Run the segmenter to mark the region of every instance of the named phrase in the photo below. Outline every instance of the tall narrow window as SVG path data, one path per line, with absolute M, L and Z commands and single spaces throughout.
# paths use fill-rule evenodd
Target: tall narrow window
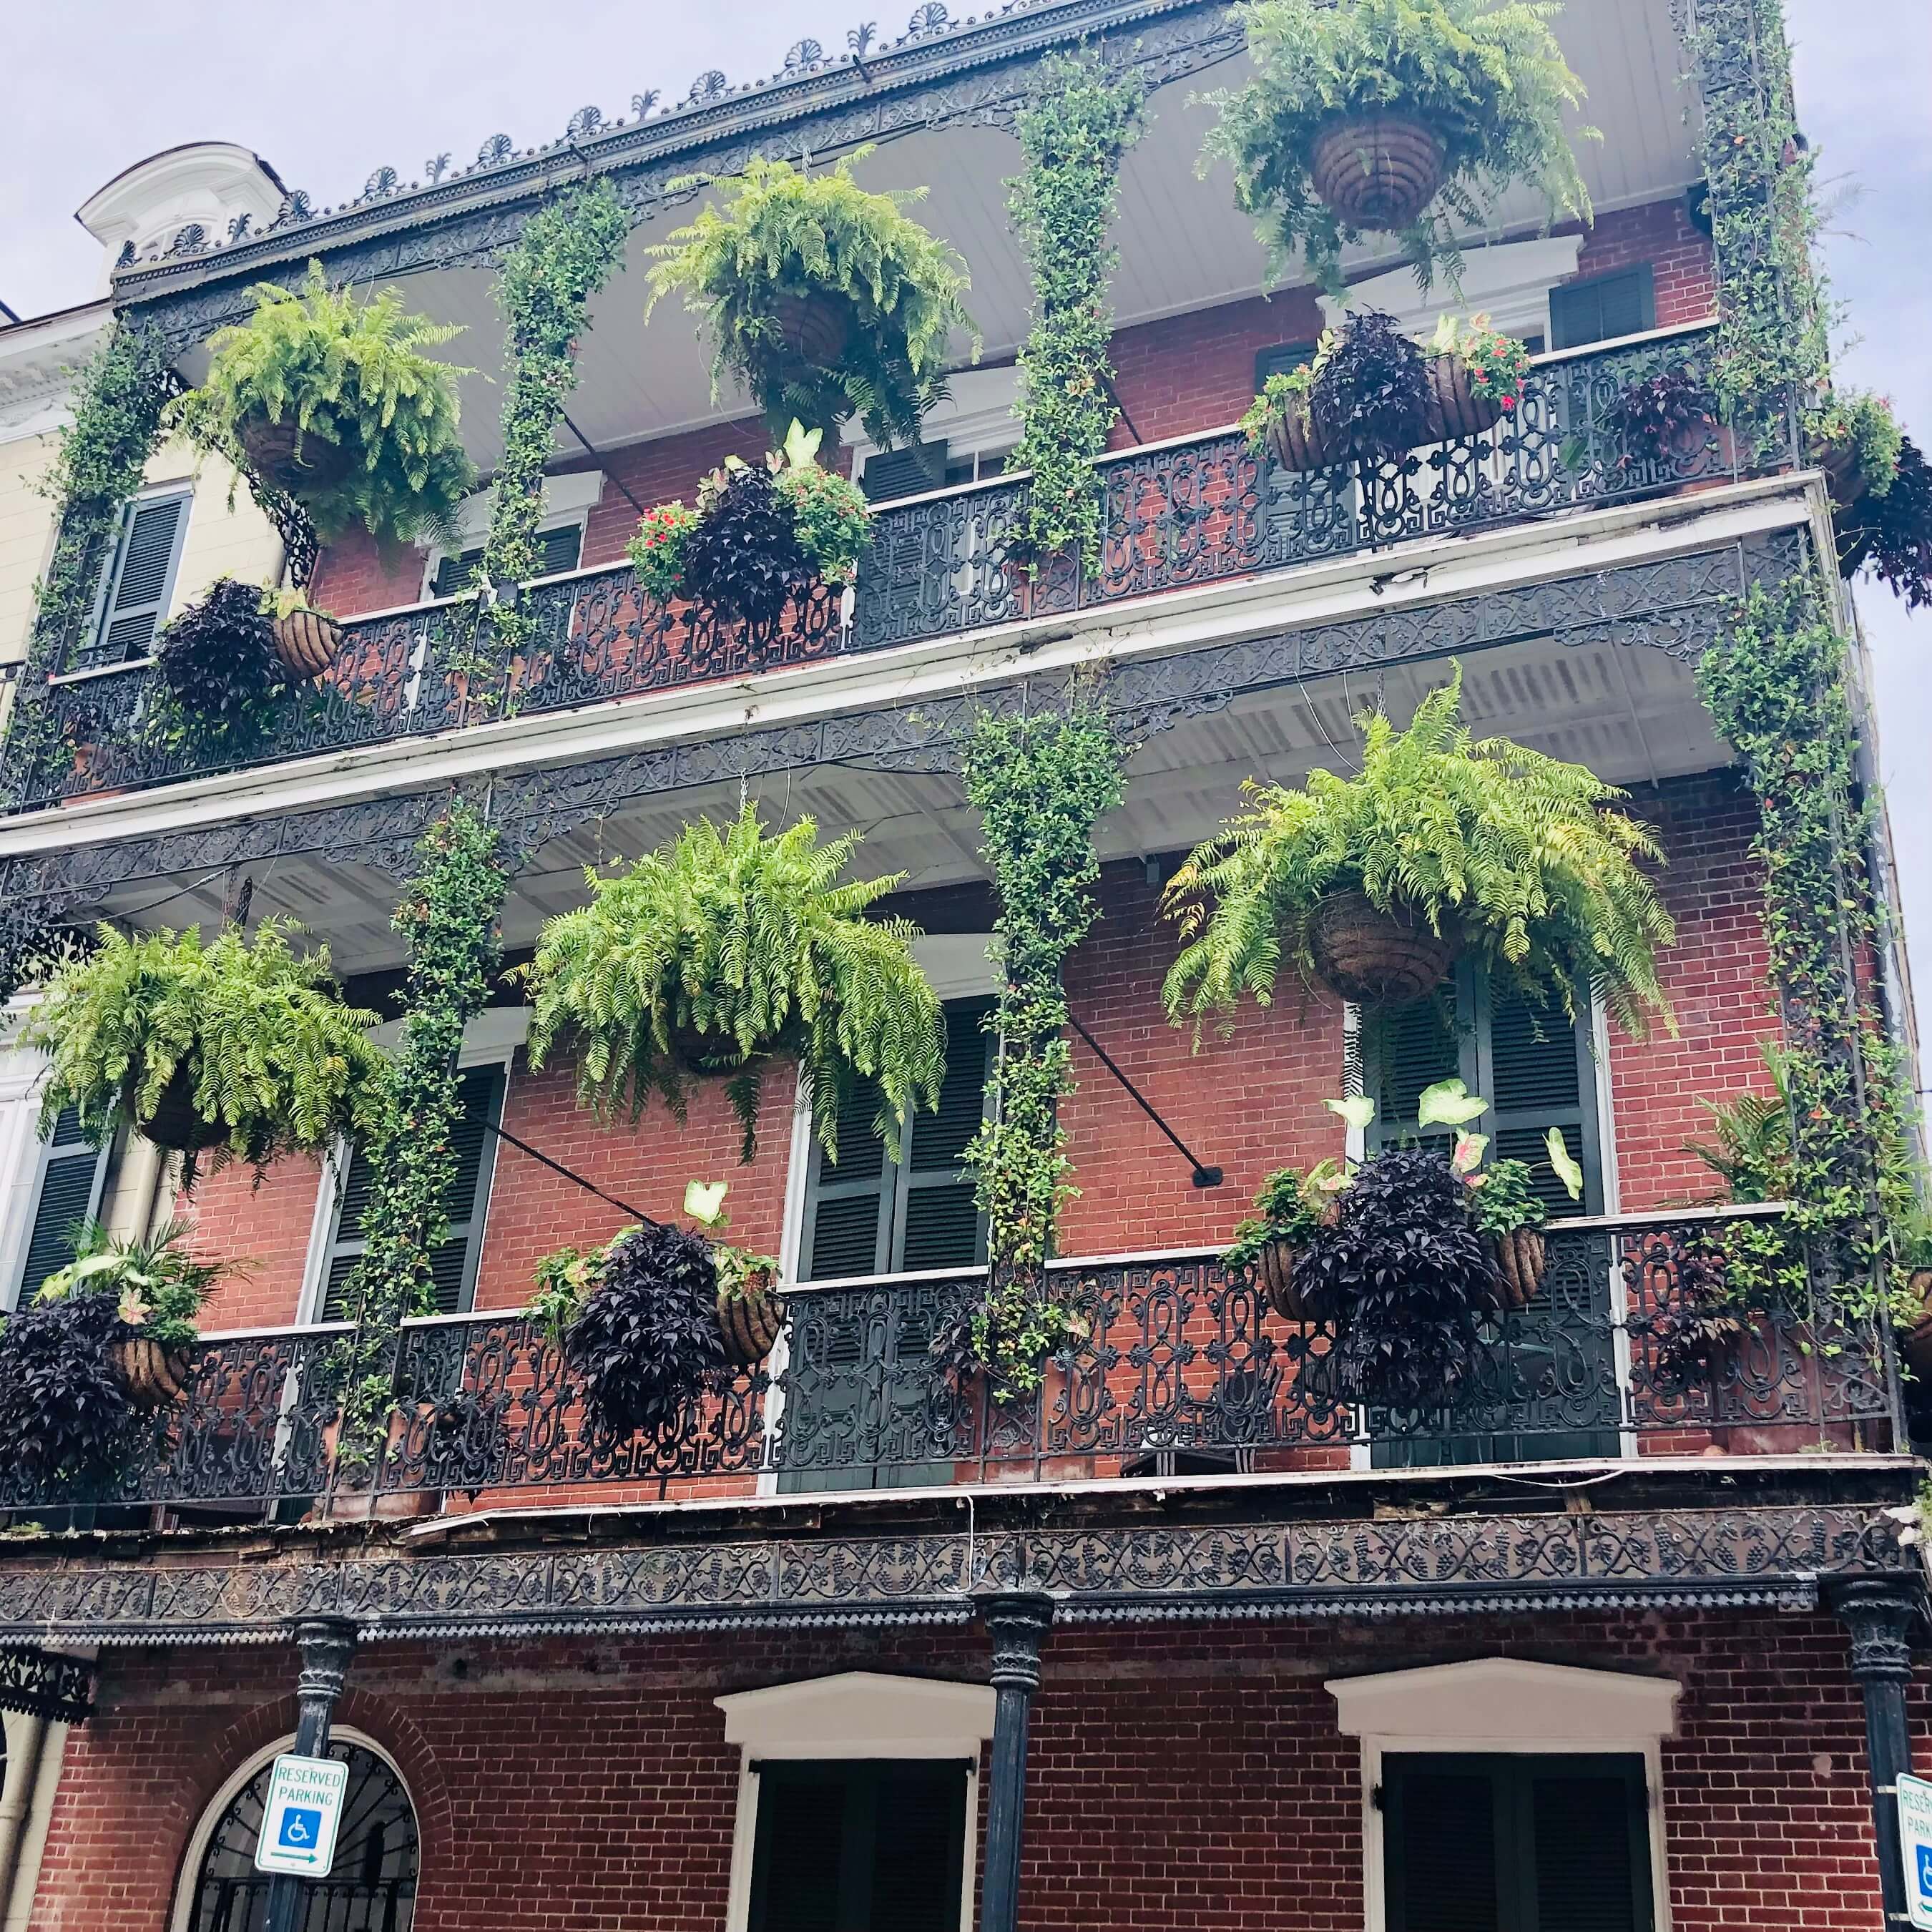
M 500 1121 L 507 1070 L 500 1064 L 468 1069 L 459 1078 L 459 1113 L 451 1135 L 457 1156 L 455 1174 L 444 1204 L 451 1232 L 430 1258 L 436 1286 L 436 1312 L 466 1312 L 472 1304 L 495 1160 L 496 1137 L 488 1129 Z M 362 1222 L 369 1204 L 373 1173 L 364 1151 L 358 1144 L 350 1148 L 332 1228 L 320 1318 L 328 1322 L 348 1318 L 345 1292 L 350 1276 L 366 1246 Z
M 1651 266 L 1644 263 L 1627 269 L 1552 288 L 1549 296 L 1553 348 L 1560 351 L 1647 332 L 1655 326 L 1654 278 Z
M 823 1762 L 769 1760 L 758 1765 L 758 1811 L 748 1921 L 749 1932 L 957 1932 L 962 1915 L 968 1766 L 963 1763 L 891 1760 Z
M 74 1259 L 74 1234 L 82 1223 L 98 1214 L 109 1156 L 109 1146 L 94 1147 L 82 1134 L 77 1108 L 63 1109 L 40 1153 L 40 1172 L 34 1191 L 29 1230 L 18 1276 L 9 1284 L 5 1306 L 14 1306 L 30 1300 L 45 1278 Z
M 1388 1932 L 1652 1932 L 1654 1918 L 1643 1759 L 1634 1756 L 1444 1755 L 1415 1754 L 1385 1756 L 1382 1787 Z
M 124 510 L 112 552 L 106 560 L 92 630 L 66 668 L 88 668 L 122 664 L 148 656 L 167 614 L 188 525 L 192 492 L 184 490 L 135 500 Z
M 540 531 L 537 540 L 542 555 L 538 575 L 549 576 L 576 569 L 580 560 L 583 526 L 580 522 L 573 521 Z M 473 571 L 483 559 L 484 548 L 479 546 L 455 555 L 444 554 L 440 560 L 430 586 L 429 596 L 436 598 L 453 596 L 468 588 Z

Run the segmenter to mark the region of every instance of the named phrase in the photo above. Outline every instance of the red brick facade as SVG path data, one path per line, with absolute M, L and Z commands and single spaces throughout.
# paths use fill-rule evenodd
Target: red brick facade
M 1087 1932 L 1239 1926 L 1246 1932 L 1361 1932 L 1364 1918 L 1360 1746 L 1337 1732 L 1329 1678 L 1492 1655 L 1670 1678 L 1682 1686 L 1676 1735 L 1663 1744 L 1660 1804 L 1675 1932 L 1870 1932 L 1879 1920 L 1859 1703 L 1841 1628 L 1825 1616 L 1666 1612 L 1603 1616 L 1550 1610 L 1532 1618 L 1286 1622 L 1250 1626 L 1064 1628 L 1048 1643 L 1029 1762 L 1022 1923 Z M 724 1923 L 740 1766 L 712 1699 L 728 1692 L 854 1669 L 984 1682 L 985 1640 L 969 1630 L 556 1640 L 518 1648 L 371 1646 L 357 1658 L 338 1718 L 374 1738 L 398 1764 L 416 1804 L 422 1846 L 416 1932 L 715 1932 Z M 98 1718 L 70 1736 L 32 1924 L 34 1932 L 164 1932 L 194 1821 L 237 1766 L 292 1729 L 292 1653 L 188 1650 L 106 1654 Z M 1932 1710 L 1920 1688 L 1912 1708 L 1922 1769 Z

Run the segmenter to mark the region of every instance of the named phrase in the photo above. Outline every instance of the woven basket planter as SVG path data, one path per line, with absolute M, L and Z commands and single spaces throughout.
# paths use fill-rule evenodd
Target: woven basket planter
M 168 1348 L 152 1339 L 134 1336 L 114 1344 L 113 1354 L 116 1367 L 134 1408 L 149 1412 L 178 1400 L 185 1392 L 189 1371 L 188 1359 L 184 1351 Z
M 1867 488 L 1855 446 L 1848 441 L 1818 446 L 1813 458 L 1826 476 L 1830 501 L 1840 512 L 1850 512 L 1867 494 Z
M 778 335 L 789 356 L 809 368 L 836 368 L 844 356 L 850 334 L 852 316 L 850 302 L 842 297 L 824 294 L 777 296 L 773 299 L 772 316 Z
M 1309 921 L 1308 937 L 1317 979 L 1328 989 L 1346 1000 L 1369 1006 L 1396 1006 L 1425 998 L 1440 984 L 1461 949 L 1460 934 L 1438 934 L 1424 919 L 1400 905 L 1384 913 L 1359 890 L 1331 893 L 1318 904 Z
M 307 608 L 296 608 L 275 621 L 274 635 L 276 656 L 291 677 L 304 681 L 319 677 L 332 668 L 340 646 L 341 626 L 333 617 Z
M 721 1286 L 717 1299 L 718 1325 L 726 1357 L 736 1366 L 754 1369 L 766 1360 L 784 1328 L 787 1312 L 784 1299 L 772 1290 L 770 1273 L 762 1271 L 748 1276 L 737 1293 Z
M 1300 409 L 1292 408 L 1286 416 L 1272 420 L 1268 425 L 1268 441 L 1270 454 L 1279 465 L 1292 472 L 1304 472 L 1328 468 L 1340 459 L 1329 450 L 1316 430 L 1304 403 Z
M 1469 367 L 1460 356 L 1453 354 L 1434 356 L 1428 362 L 1429 393 L 1428 421 L 1432 440 L 1446 440 L 1485 434 L 1496 427 L 1502 416 L 1499 401 L 1478 397 L 1472 388 Z
M 237 424 L 237 436 L 258 475 L 265 481 L 298 496 L 305 490 L 330 489 L 346 478 L 354 459 L 353 451 L 312 433 L 303 436 L 292 414 L 274 422 L 265 416 L 250 415 Z
M 1256 1282 L 1264 1292 L 1268 1305 L 1286 1320 L 1299 1322 L 1306 1318 L 1302 1298 L 1293 1284 L 1292 1274 L 1298 1251 L 1286 1240 L 1276 1240 L 1262 1250 L 1254 1265 Z
M 1932 1378 L 1932 1269 L 1912 1270 L 1907 1278 L 1910 1290 L 1918 1300 L 1922 1312 L 1916 1322 L 1899 1337 L 1900 1353 L 1916 1375 L 1923 1378 Z
M 154 1145 L 173 1151 L 194 1153 L 219 1146 L 228 1138 L 227 1130 L 221 1122 L 204 1120 L 194 1104 L 196 1078 L 192 1066 L 184 1064 L 176 1069 L 164 1089 L 149 1118 L 136 1123 L 140 1132 Z M 124 1094 L 124 1102 L 132 1114 L 132 1095 Z
M 1347 226 L 1364 230 L 1400 231 L 1412 225 L 1440 190 L 1445 176 L 1445 158 L 1442 142 L 1427 124 L 1406 115 L 1382 114 L 1338 121 L 1316 140 L 1310 159 L 1311 182 L 1318 198 Z
M 1514 1311 L 1527 1306 L 1540 1292 L 1547 1268 L 1547 1246 L 1543 1234 L 1534 1228 L 1525 1227 L 1489 1238 L 1490 1250 L 1498 1274 L 1502 1301 L 1506 1308 Z

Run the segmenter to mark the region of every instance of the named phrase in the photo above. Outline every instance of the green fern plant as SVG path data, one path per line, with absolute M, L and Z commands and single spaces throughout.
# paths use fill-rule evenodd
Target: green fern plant
M 248 442 L 266 427 L 293 421 L 298 460 L 317 444 L 336 460 L 314 461 L 312 481 L 287 480 L 326 542 L 359 522 L 383 542 L 420 540 L 454 545 L 454 514 L 476 481 L 459 438 L 457 378 L 472 372 L 437 361 L 423 352 L 452 340 L 461 329 L 405 314 L 399 295 L 387 289 L 366 299 L 328 283 L 319 262 L 312 262 L 299 291 L 268 282 L 255 286 L 256 311 L 247 322 L 220 329 L 211 339 L 212 361 L 205 383 L 169 404 L 166 426 L 252 474 Z
M 882 1097 L 876 1125 L 890 1146 L 912 1110 L 936 1106 L 944 1066 L 944 1021 L 938 999 L 910 954 L 916 928 L 904 920 L 864 916 L 904 875 L 839 883 L 859 841 L 854 833 L 821 844 L 808 818 L 770 838 L 750 803 L 726 829 L 701 820 L 614 879 L 588 872 L 590 903 L 548 922 L 526 974 L 534 994 L 530 1056 L 538 1067 L 560 1040 L 575 1047 L 580 1096 L 599 1113 L 638 1118 L 654 1093 L 682 1120 L 691 1077 L 722 1072 L 744 1133 L 743 1160 L 753 1157 L 761 1071 L 772 1056 L 795 1056 L 811 1077 L 814 1126 L 828 1155 L 836 1157 L 838 1112 L 860 1076 L 877 1078 Z
M 1745 1092 L 1722 1102 L 1706 1100 L 1701 1103 L 1712 1120 L 1712 1140 L 1685 1143 L 1684 1151 L 1694 1155 L 1724 1182 L 1730 1202 L 1743 1204 L 1796 1198 L 1797 1192 L 1792 1163 L 1790 1132 L 1792 1098 L 1790 1060 L 1774 1042 L 1766 1041 L 1762 1050 L 1774 1090 L 1769 1096 Z
M 224 1277 L 246 1272 L 236 1264 L 198 1258 L 188 1248 L 194 1228 L 184 1220 L 171 1217 L 148 1234 L 115 1236 L 98 1221 L 86 1221 L 76 1234 L 74 1261 L 44 1279 L 33 1298 L 38 1305 L 53 1303 L 76 1294 L 101 1294 L 114 1300 L 120 1319 L 142 1337 L 171 1348 L 184 1347 L 198 1340 L 197 1320 L 207 1297 Z
M 1453 924 L 1495 974 L 1536 1006 L 1559 998 L 1572 1016 L 1594 987 L 1627 1029 L 1641 1036 L 1653 1013 L 1670 1021 L 1657 973 L 1656 950 L 1675 941 L 1672 923 L 1637 862 L 1663 856 L 1648 831 L 1611 806 L 1624 795 L 1587 770 L 1500 739 L 1474 741 L 1460 720 L 1460 667 L 1448 683 L 1426 695 L 1406 731 L 1378 712 L 1358 718 L 1366 737 L 1360 774 L 1346 779 L 1318 768 L 1300 788 L 1246 784 L 1252 804 L 1191 855 L 1169 883 L 1164 903 L 1186 941 L 1165 982 L 1166 1007 L 1177 1021 L 1232 1007 L 1244 993 L 1268 1003 L 1284 957 L 1310 972 L 1309 924 L 1318 906 L 1330 893 L 1359 890 L 1383 911 L 1406 908 L 1440 933 Z
M 288 922 L 264 920 L 252 942 L 231 928 L 204 944 L 198 928 L 129 935 L 102 924 L 97 950 L 56 972 L 21 1033 L 22 1044 L 46 1052 L 51 1061 L 43 1093 L 44 1130 L 72 1106 L 88 1136 L 99 1140 L 124 1120 L 139 1129 L 152 1121 L 176 1078 L 191 1090 L 194 1112 L 216 1144 L 216 1163 L 238 1157 L 259 1170 L 284 1152 L 319 1150 L 374 1124 L 385 1062 L 368 1036 L 377 1016 L 343 1002 L 324 947 L 298 956 L 290 946 Z
M 1548 0 L 1249 0 L 1238 8 L 1256 71 L 1244 86 L 1208 97 L 1222 117 L 1205 142 L 1201 171 L 1224 159 L 1233 166 L 1238 206 L 1255 217 L 1276 276 L 1303 260 L 1334 297 L 1345 297 L 1340 258 L 1345 244 L 1364 238 L 1316 196 L 1310 168 L 1315 142 L 1336 124 L 1378 113 L 1403 113 L 1427 124 L 1443 145 L 1444 184 L 1400 239 L 1424 291 L 1439 268 L 1455 280 L 1462 266 L 1455 224 L 1484 225 L 1504 189 L 1524 182 L 1544 192 L 1551 214 L 1588 220 L 1591 204 L 1562 122 L 1565 112 L 1580 106 L 1584 89 L 1564 59 L 1551 26 L 1562 8 Z
M 805 170 L 755 156 L 742 175 L 716 183 L 718 200 L 652 248 L 646 319 L 665 295 L 680 293 L 715 341 L 714 389 L 729 375 L 753 396 L 777 440 L 792 420 L 827 430 L 856 413 L 875 442 L 916 442 L 923 412 L 941 395 L 953 332 L 974 329 L 962 302 L 969 281 L 958 256 L 904 212 L 925 196 L 925 189 L 868 192 L 853 178 L 853 169 L 873 151 L 866 146 L 827 169 Z M 787 351 L 776 314 L 782 297 L 837 298 L 849 307 L 850 338 L 837 368 L 806 365 Z M 712 177 L 689 177 L 683 185 L 711 184 Z

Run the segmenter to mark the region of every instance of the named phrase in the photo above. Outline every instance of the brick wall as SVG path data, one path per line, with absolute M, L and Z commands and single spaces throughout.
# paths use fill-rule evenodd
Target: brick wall
M 1360 1932 L 1364 1915 L 1359 1745 L 1338 1735 L 1326 1678 L 1492 1654 L 1671 1677 L 1682 1685 L 1678 1735 L 1664 1744 L 1662 1802 L 1674 1932 L 1872 1932 L 1880 1911 L 1868 1816 L 1862 1714 L 1841 1629 L 1825 1616 L 1665 1612 L 1609 1616 L 1552 1611 L 1539 1616 L 1060 1630 L 1048 1643 L 1029 1766 L 1022 1922 L 1090 1932 L 1238 1925 L 1246 1932 Z M 724 1919 L 739 1768 L 712 1700 L 722 1693 L 859 1669 L 983 1682 L 989 1661 L 982 1636 L 951 1630 L 556 1640 L 518 1646 L 379 1646 L 358 1658 L 338 1716 L 392 1754 L 416 1802 L 422 1848 L 416 1932 L 716 1931 Z M 104 1654 L 99 1716 L 70 1738 L 32 1923 L 34 1932 L 164 1932 L 194 1822 L 232 1769 L 293 1727 L 292 1652 L 188 1650 Z M 1932 1712 L 1921 1684 L 1911 1705 L 1918 1763 L 1925 1768 Z
M 1583 280 L 1647 262 L 1653 266 L 1657 326 L 1665 327 L 1704 320 L 1716 307 L 1714 263 L 1710 239 L 1691 224 L 1684 200 L 1681 196 L 1670 200 L 1602 214 L 1586 233 L 1575 279 Z

